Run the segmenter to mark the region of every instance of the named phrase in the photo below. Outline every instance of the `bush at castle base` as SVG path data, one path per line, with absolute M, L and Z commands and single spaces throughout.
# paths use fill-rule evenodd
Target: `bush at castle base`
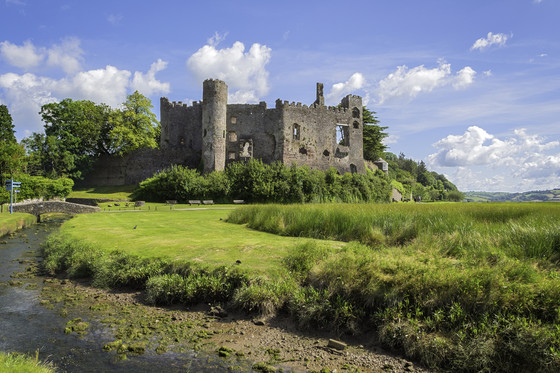
M 57 197 L 64 198 L 71 192 L 74 184 L 73 180 L 67 178 L 51 179 L 39 176 L 32 176 L 25 174 L 21 174 L 13 177 L 13 181 L 21 182 L 21 186 L 17 195 L 17 200 L 20 201 L 28 199 L 42 198 L 49 199 Z M 0 201 L 9 201 L 10 197 L 10 192 L 6 191 L 4 187 L 6 181 L 11 180 L 13 176 L 2 175 L 2 187 L 0 191 Z
M 369 172 L 365 174 L 349 174 L 339 175 L 334 168 L 324 171 L 312 170 L 305 166 L 286 166 L 279 162 L 264 164 L 259 160 L 252 160 L 245 163 L 240 162 L 229 165 L 225 171 L 216 171 L 202 176 L 198 171 L 180 166 L 173 166 L 142 182 L 134 194 L 135 199 L 157 202 L 168 200 L 176 200 L 184 202 L 196 199 L 212 199 L 216 202 L 230 202 L 234 199 L 240 199 L 251 202 L 299 203 L 304 202 L 390 202 L 391 190 L 390 181 L 380 172 Z

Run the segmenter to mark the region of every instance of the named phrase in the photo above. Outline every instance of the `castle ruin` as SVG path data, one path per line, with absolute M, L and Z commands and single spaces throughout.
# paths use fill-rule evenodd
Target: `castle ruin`
M 173 164 L 181 164 L 190 168 L 203 167 L 204 172 L 224 169 L 231 162 L 247 161 L 252 158 L 260 159 L 265 163 L 279 161 L 285 164 L 306 165 L 315 169 L 325 170 L 334 167 L 342 174 L 348 172 L 364 173 L 363 140 L 362 97 L 348 94 L 337 107 L 324 106 L 323 84 L 317 83 L 316 100 L 311 106 L 276 99 L 275 108 L 267 108 L 265 101 L 258 104 L 227 104 L 227 84 L 220 80 L 209 79 L 203 82 L 202 102 L 193 102 L 191 106 L 181 102 L 170 102 L 165 96 L 160 99 L 160 110 L 161 132 L 160 149 L 144 149 L 122 157 L 101 159 L 95 171 L 86 181 L 91 185 L 123 185 L 137 183 Z

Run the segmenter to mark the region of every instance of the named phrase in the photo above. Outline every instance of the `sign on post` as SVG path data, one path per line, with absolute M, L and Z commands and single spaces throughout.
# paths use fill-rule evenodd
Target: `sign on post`
M 14 191 L 16 193 L 20 190 L 18 190 L 21 186 L 21 182 L 14 182 L 12 178 L 11 180 L 7 181 L 6 184 L 6 190 L 11 192 L 10 209 L 10 214 L 14 214 L 13 213 Z

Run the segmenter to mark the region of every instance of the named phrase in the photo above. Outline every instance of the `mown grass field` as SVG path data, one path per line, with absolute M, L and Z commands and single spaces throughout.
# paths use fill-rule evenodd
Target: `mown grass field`
M 82 198 L 101 199 L 124 200 L 128 200 L 133 192 L 137 186 L 135 185 L 128 186 L 109 186 L 87 187 L 82 188 L 76 187 L 66 198 Z
M 164 257 L 176 260 L 186 260 L 213 265 L 232 265 L 239 259 L 243 268 L 274 276 L 282 272 L 282 259 L 287 253 L 288 249 L 300 243 L 302 239 L 281 236 L 249 229 L 241 225 L 228 224 L 225 220 L 234 207 L 221 205 L 208 208 L 194 207 L 190 210 L 177 210 L 189 205 L 172 206 L 174 210 L 162 204 L 150 204 L 137 211 L 122 211 L 114 207 L 108 208 L 103 203 L 101 207 L 105 209 L 104 213 L 82 215 L 74 218 L 64 224 L 60 231 L 63 235 L 84 240 L 107 251 L 118 250 L 145 258 L 156 257 Z M 339 246 L 343 243 L 323 242 L 332 246 Z
M 149 300 L 156 304 L 190 303 L 215 301 L 250 312 L 272 313 L 287 312 L 301 328 L 324 328 L 339 333 L 365 333 L 378 342 L 432 367 L 464 372 L 560 371 L 560 205 L 552 203 L 526 204 L 448 204 L 352 204 L 252 205 L 229 210 L 114 212 L 80 216 L 65 223 L 60 234 L 45 244 L 45 268 L 52 273 L 64 271 L 76 276 L 93 276 L 95 282 L 105 286 L 129 284 L 145 289 Z M 112 256 L 108 253 L 116 249 L 126 253 Z

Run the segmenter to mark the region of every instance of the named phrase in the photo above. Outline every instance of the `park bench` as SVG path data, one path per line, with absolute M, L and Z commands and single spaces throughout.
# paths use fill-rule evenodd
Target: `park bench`
M 233 203 L 236 204 L 243 204 L 246 202 L 243 200 L 233 200 Z
M 177 204 L 177 200 L 166 200 L 166 205 L 173 205 Z
M 189 201 L 189 205 L 200 205 L 201 203 L 201 201 L 199 200 L 189 200 L 188 203 Z
M 212 200 L 203 200 L 202 203 L 204 205 L 213 205 L 214 203 L 214 201 Z

